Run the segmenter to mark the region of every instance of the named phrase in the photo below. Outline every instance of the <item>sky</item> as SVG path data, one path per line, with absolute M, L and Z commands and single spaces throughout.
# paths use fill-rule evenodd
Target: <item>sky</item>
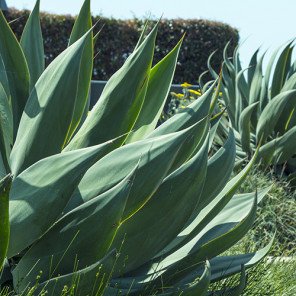
M 92 13 L 95 15 L 101 14 L 104 16 L 125 19 L 136 17 L 144 18 L 151 14 L 157 18 L 162 15 L 166 18 L 180 18 L 189 19 L 200 18 L 224 22 L 238 29 L 240 33 L 240 37 L 243 42 L 240 50 L 241 60 L 246 67 L 250 57 L 255 50 L 261 46 L 262 52 L 267 49 L 269 50 L 267 57 L 271 54 L 271 50 L 296 37 L 296 0 L 192 0 L 148 0 L 144 1 L 138 0 L 92 0 Z M 82 4 L 83 0 L 41 0 L 41 10 L 56 13 L 77 15 Z M 6 0 L 8 6 L 20 9 L 26 8 L 31 10 L 36 0 Z

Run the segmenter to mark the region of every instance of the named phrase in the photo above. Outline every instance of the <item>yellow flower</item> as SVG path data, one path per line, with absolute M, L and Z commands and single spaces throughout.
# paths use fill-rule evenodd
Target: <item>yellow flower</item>
M 219 92 L 219 96 L 222 96 L 224 94 L 221 92 Z
M 186 82 L 185 81 L 182 85 L 181 83 L 181 87 L 186 88 L 190 87 L 193 85 Z
M 185 95 L 180 93 L 175 95 L 177 96 L 175 97 L 179 98 L 183 98 L 184 96 Z
M 189 89 L 191 90 L 188 91 L 192 94 L 199 96 L 201 96 L 201 93 L 198 91 Z

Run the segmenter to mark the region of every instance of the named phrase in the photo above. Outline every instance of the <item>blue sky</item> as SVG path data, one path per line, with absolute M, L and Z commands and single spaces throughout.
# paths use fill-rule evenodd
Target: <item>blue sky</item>
M 151 14 L 157 18 L 163 14 L 165 18 L 201 18 L 226 22 L 240 30 L 241 41 L 246 40 L 241 49 L 241 57 L 245 65 L 252 53 L 257 47 L 262 46 L 262 49 L 275 48 L 287 41 L 296 37 L 296 0 L 208 0 L 148 0 L 144 1 L 136 0 L 92 0 L 92 10 L 93 14 L 102 14 L 105 16 L 112 16 L 116 18 L 132 18 L 133 16 L 144 17 Z M 70 14 L 74 15 L 78 13 L 83 0 L 41 0 L 41 9 L 45 11 L 57 13 Z M 8 6 L 13 6 L 20 9 L 24 8 L 31 9 L 36 0 L 6 0 Z

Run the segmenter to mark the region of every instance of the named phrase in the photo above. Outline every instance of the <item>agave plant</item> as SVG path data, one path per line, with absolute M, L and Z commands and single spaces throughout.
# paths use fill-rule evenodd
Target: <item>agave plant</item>
M 265 164 L 277 164 L 281 165 L 287 162 L 296 169 L 296 163 L 295 159 L 296 153 L 296 114 L 295 110 L 296 104 L 296 61 L 291 62 L 293 47 L 293 42 L 289 42 L 282 50 L 281 47 L 274 52 L 267 64 L 265 71 L 263 69 L 263 62 L 265 54 L 259 56 L 259 49 L 254 53 L 250 61 L 248 68 L 242 69 L 241 63 L 239 57 L 239 47 L 234 53 L 233 58 L 227 57 L 227 45 L 224 51 L 224 59 L 222 69 L 223 83 L 222 88 L 223 98 L 222 103 L 227 109 L 227 115 L 235 132 L 237 147 L 237 159 L 242 159 L 253 154 L 257 146 L 261 143 L 258 159 Z M 224 120 L 220 130 L 222 137 L 227 127 L 228 121 Z M 213 77 L 217 77 L 217 73 L 213 70 L 210 63 L 211 57 L 209 57 L 208 65 Z
M 209 152 L 217 124 L 211 117 L 217 98 L 215 81 L 204 95 L 157 128 L 157 123 L 168 94 L 182 40 L 156 66 L 152 63 L 158 24 L 146 35 L 145 27 L 134 50 L 124 64 L 110 79 L 94 108 L 88 113 L 88 100 L 91 77 L 94 41 L 90 10 L 90 1 L 86 0 L 76 21 L 69 42 L 69 46 L 44 70 L 42 38 L 39 19 L 39 0 L 31 13 L 19 44 L 4 17 L 0 13 L 1 117 L 1 174 L 13 174 L 9 200 L 10 238 L 1 250 L 1 258 L 7 253 L 1 285 L 5 285 L 10 273 L 15 292 L 24 295 L 42 295 L 46 290 L 52 295 L 60 295 L 68 287 L 70 295 L 181 295 L 208 295 L 211 283 L 241 272 L 239 284 L 226 290 L 229 295 L 239 295 L 246 283 L 245 269 L 253 265 L 266 255 L 270 245 L 258 252 L 228 256 L 220 255 L 241 239 L 252 226 L 255 217 L 257 204 L 268 191 L 268 187 L 256 193 L 234 194 L 244 180 L 255 160 L 256 155 L 239 174 L 230 179 L 235 161 L 235 139 L 233 130 L 229 129 L 228 136 L 222 148 L 209 158 Z M 2 184 L 11 184 L 9 175 Z

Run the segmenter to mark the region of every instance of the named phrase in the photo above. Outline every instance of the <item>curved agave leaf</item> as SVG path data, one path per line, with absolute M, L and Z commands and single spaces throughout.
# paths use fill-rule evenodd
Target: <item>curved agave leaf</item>
M 158 256 L 168 255 L 180 249 L 192 240 L 216 217 L 234 196 L 235 192 L 246 178 L 251 168 L 254 164 L 258 153 L 258 149 L 256 153 L 253 157 L 250 162 L 240 173 L 230 180 L 218 195 L 213 197 L 212 201 L 207 201 L 208 206 L 204 207 L 200 206 L 195 209 L 195 213 L 187 222 L 184 226 L 184 228 L 175 240 L 172 241 L 163 251 L 158 254 Z
M 230 73 L 230 76 L 234 77 L 234 76 L 236 69 L 233 63 L 231 62 L 227 52 L 228 49 L 230 44 L 230 41 L 228 41 L 223 50 L 223 60 L 227 68 L 229 73 Z
M 158 23 L 142 43 L 130 56 L 125 63 L 109 80 L 106 85 L 100 98 L 88 116 L 80 129 L 67 146 L 65 150 L 71 150 L 89 146 L 104 142 L 109 139 L 129 132 L 131 131 L 137 119 L 144 101 L 147 88 L 154 51 L 155 40 L 157 32 Z M 134 79 L 130 79 L 131 74 Z
M 89 111 L 87 105 L 90 92 L 90 87 L 93 68 L 93 56 L 94 50 L 93 31 L 88 36 L 84 47 L 83 54 L 81 58 L 81 62 L 79 80 L 77 84 L 78 89 L 75 100 L 75 105 L 72 119 L 68 134 L 65 143 L 68 143 L 72 137 L 74 133 L 78 127 L 84 113 Z M 69 47 L 73 44 L 92 28 L 92 22 L 90 6 L 90 0 L 85 0 L 80 12 L 74 24 L 69 41 Z
M 169 243 L 181 230 L 183 226 L 189 218 L 192 212 L 198 203 L 200 194 L 202 190 L 206 173 L 207 162 L 208 138 L 201 149 L 196 155 L 167 177 L 146 204 L 142 207 L 129 219 L 123 222 L 119 227 L 113 243 L 113 247 L 117 248 L 121 243 L 124 238 L 125 240 L 121 248 L 121 252 L 129 259 L 119 258 L 118 269 L 125 263 L 124 268 L 115 272 L 115 276 L 123 272 L 128 272 L 138 267 L 148 261 Z
M 149 24 L 148 20 L 146 20 L 142 30 L 141 29 L 141 33 L 137 43 L 134 50 L 136 50 L 142 43 L 145 39 L 145 35 L 147 31 L 148 24 Z
M 278 95 L 270 101 L 262 112 L 259 118 L 256 130 L 256 136 L 259 142 L 262 139 L 263 143 L 266 141 L 267 137 L 271 135 L 273 133 L 274 129 L 286 104 L 291 100 L 296 103 L 296 90 L 292 90 L 284 92 L 283 92 Z
M 241 134 L 241 143 L 243 151 L 246 151 L 250 156 L 252 152 L 251 145 L 251 118 L 253 113 L 255 112 L 259 102 L 255 102 L 244 109 L 241 113 L 239 120 L 239 130 Z
M 117 254 L 115 250 L 109 252 L 106 256 L 97 262 L 83 269 L 64 275 L 53 278 L 47 281 L 41 283 L 34 287 L 34 295 L 41 295 L 46 291 L 50 294 L 55 295 L 59 295 L 65 292 L 65 287 L 71 288 L 75 287 L 75 292 L 79 295 L 92 295 L 96 293 L 95 295 L 101 295 L 106 291 L 108 282 L 117 259 Z M 14 280 L 16 281 L 15 288 L 17 292 L 21 293 L 26 286 L 22 282 Z
M 220 125 L 222 116 L 224 115 L 224 111 L 221 112 L 213 116 L 210 120 L 210 124 L 209 139 L 209 152 L 214 148 L 213 143 L 215 139 L 217 132 L 217 130 Z
M 248 79 L 247 79 L 249 87 L 251 84 L 252 83 L 256 68 L 257 68 L 257 63 L 258 55 L 260 48 L 258 48 L 253 54 L 251 58 L 249 63 L 247 75 Z
M 122 222 L 124 212 L 129 195 L 136 173 L 135 168 L 123 181 L 113 188 L 99 196 L 78 207 L 61 218 L 43 235 L 39 241 L 35 243 L 23 257 L 13 271 L 14 281 L 18 282 L 22 279 L 22 287 L 34 282 L 39 272 L 43 271 L 38 280 L 42 282 L 58 276 L 70 274 L 73 270 L 75 261 L 77 270 L 83 269 L 104 257 L 109 250 L 117 230 L 118 226 Z
M 285 132 L 291 129 L 296 126 L 296 106 L 288 113 L 290 113 L 289 116 L 288 120 L 286 122 L 285 128 Z
M 98 195 L 106 191 L 126 177 L 127 175 L 138 162 L 140 158 L 139 170 L 135 182 L 140 182 L 142 186 L 141 190 L 130 194 L 135 197 L 133 200 L 134 207 L 137 208 L 138 202 L 142 203 L 147 197 L 147 192 L 145 188 L 149 189 L 152 183 L 157 188 L 167 174 L 173 163 L 177 154 L 186 142 L 186 140 L 196 134 L 200 137 L 203 135 L 205 127 L 204 120 L 187 129 L 177 133 L 140 141 L 121 147 L 110 153 L 90 168 L 86 173 L 74 193 L 66 209 L 68 211 Z
M 288 73 L 287 78 L 288 80 L 294 73 L 295 75 L 296 69 L 296 59 L 291 66 Z
M 228 138 L 223 147 L 222 147 L 209 159 L 206 177 L 204 187 L 201 196 L 200 201 L 200 205 L 197 209 L 202 209 L 211 202 L 214 197 L 221 191 L 229 179 L 232 173 L 234 167 L 235 157 L 235 139 L 234 134 L 231 128 L 229 132 Z M 196 214 L 196 211 L 193 213 Z
M 282 135 L 290 128 L 296 125 L 296 114 L 295 112 L 296 104 L 295 100 L 290 99 L 286 104 L 275 127 L 275 131 L 280 133 Z M 282 89 L 281 92 L 292 90 L 296 89 L 296 72 L 295 75 L 293 75 L 287 80 Z
M 205 92 L 206 92 L 213 83 L 215 81 L 211 80 L 206 83 L 201 91 L 203 95 Z
M 277 56 L 282 46 L 280 46 L 274 51 L 267 65 L 264 77 L 264 84 L 267 89 L 270 86 L 272 78 L 271 80 L 271 77 L 272 73 Z M 270 94 L 269 92 L 269 99 L 271 99 Z
M 182 44 L 184 37 L 182 38 L 170 53 L 151 69 L 149 77 L 148 85 L 147 90 L 142 108 L 139 115 L 133 128 L 134 131 L 130 133 L 127 139 L 128 143 L 140 140 L 150 133 L 155 129 L 168 95 L 173 78 L 176 66 L 178 56 L 180 48 Z
M 11 175 L 7 175 L 7 176 L 3 178 L 0 182 L 0 272 L 2 271 L 2 267 L 7 253 L 10 234 L 9 217 L 9 193 L 11 185 L 12 179 Z
M 33 10 L 29 17 L 29 18 L 25 26 L 21 37 L 20 44 L 24 53 L 28 65 L 30 76 L 30 92 L 32 89 L 43 72 L 45 67 L 45 60 L 43 43 L 43 39 L 41 29 L 39 14 L 40 4 L 40 0 L 37 0 Z
M 245 81 L 244 74 L 244 72 L 248 69 L 242 69 L 244 70 L 240 70 L 235 77 L 235 98 L 234 96 L 235 103 L 235 107 L 234 105 L 235 111 L 235 123 L 233 123 L 236 128 L 238 129 L 239 123 L 240 115 L 242 111 L 248 104 L 248 98 L 245 96 L 244 96 L 242 91 L 240 91 L 242 83 L 240 82 Z
M 205 90 L 208 88 L 205 89 L 205 84 L 203 80 L 204 76 L 208 75 L 209 71 L 207 70 L 205 71 L 199 76 L 198 83 L 199 86 L 201 91 L 202 91 L 202 94 L 205 92 L 202 90 L 206 89 Z
M 70 37 L 68 44 L 68 46 L 70 46 L 76 42 L 78 40 L 87 32 L 91 29 L 92 25 L 91 13 L 90 8 L 90 0 L 84 0 L 84 2 L 82 6 L 78 16 L 74 24 Z
M 71 152 L 54 155 L 44 159 L 36 163 L 17 176 L 14 180 L 10 195 L 10 207 L 11 239 L 8 253 L 8 257 L 12 257 L 29 246 L 41 236 L 56 220 L 60 216 L 69 200 L 72 193 L 78 184 L 86 170 L 100 158 L 110 151 L 122 139 L 118 139 L 96 146 Z M 24 231 L 24 229 L 30 229 L 30 231 Z
M 272 83 L 271 86 L 271 98 L 273 98 L 279 94 L 286 80 L 290 65 L 291 61 L 291 57 L 293 49 L 293 46 L 290 45 L 295 41 L 293 40 L 283 49 L 279 57 L 275 66 Z
M 227 68 L 224 62 L 223 62 L 222 66 L 222 70 L 223 84 L 224 84 L 223 89 L 223 97 L 225 101 L 228 112 L 229 118 L 233 125 L 235 125 L 236 121 L 236 96 L 235 98 L 236 93 L 235 82 L 233 78 L 228 74 L 227 69 Z
M 209 112 L 209 116 L 212 117 L 211 120 L 211 121 L 215 119 L 216 116 L 219 116 L 219 112 L 218 114 L 214 115 L 214 112 L 217 107 L 217 104 L 219 100 L 219 95 L 222 89 L 222 71 L 220 71 L 219 78 L 218 77 L 217 81 L 208 81 L 214 84 L 218 83 L 217 84 L 217 88 L 216 86 L 215 92 L 212 99 Z M 223 109 L 220 113 L 222 113 L 224 112 Z M 211 85 L 210 83 L 209 87 Z
M 39 160 L 48 156 L 61 152 L 69 131 L 69 127 L 72 120 L 75 104 L 75 98 L 77 94 L 77 88 L 72 87 L 79 82 L 82 54 L 89 35 L 90 31 L 56 58 L 47 68 L 41 76 L 31 93 L 25 108 L 18 131 L 16 140 L 11 153 L 11 168 L 13 173 L 17 175 L 22 171 Z M 63 102 L 60 101 L 63 97 Z
M 8 79 L 5 67 L 5 65 L 2 59 L 1 54 L 0 55 L 0 82 L 4 90 L 6 95 L 9 99 L 10 104 L 11 103 L 10 96 L 10 92 Z
M 210 260 L 211 268 L 211 281 L 215 282 L 229 276 L 237 273 L 241 271 L 241 266 L 244 264 L 245 268 L 249 268 L 253 266 L 263 259 L 268 253 L 273 243 L 274 237 L 268 245 L 256 252 L 244 254 L 235 255 L 227 256 L 221 256 L 214 258 Z
M 296 126 L 293 127 L 293 128 L 288 131 L 282 136 L 271 141 L 262 146 L 259 151 L 259 159 L 262 159 L 265 164 L 282 164 L 285 162 L 294 155 L 296 154 L 295 144 L 296 142 Z
M 9 99 L 6 94 L 6 93 L 0 81 L 0 126 L 1 132 L 0 130 L 1 144 L 1 155 L 3 164 L 2 175 L 6 175 L 5 174 L 10 172 L 9 157 L 13 140 L 13 124 L 12 111 L 9 103 Z
M 207 63 L 208 68 L 210 73 L 213 77 L 215 79 L 217 79 L 219 76 L 215 71 L 211 65 L 211 61 L 213 56 L 214 56 L 217 51 L 215 51 L 211 53 L 208 58 Z
M 249 100 L 249 104 L 251 104 L 259 101 L 260 99 L 260 95 L 262 86 L 263 76 L 263 72 L 262 67 L 263 61 L 265 54 L 263 54 L 258 61 L 258 62 L 255 69 L 252 82 L 250 86 Z
M 176 263 L 170 265 L 162 276 L 165 283 L 172 283 L 179 279 L 180 279 L 194 271 L 197 263 L 202 262 L 206 258 L 210 259 L 220 254 L 241 239 L 250 228 L 251 228 L 256 217 L 257 199 L 254 200 L 254 194 L 247 196 L 247 202 L 240 196 L 235 196 L 229 203 L 211 222 L 207 224 L 197 236 L 177 251 L 163 260 L 165 265 L 165 261 L 170 262 L 176 261 Z M 174 258 L 182 258 L 181 260 L 177 260 Z
M 296 73 L 294 73 L 285 83 L 281 91 L 286 91 L 291 90 L 296 88 Z
M 249 94 L 250 90 L 246 79 L 244 75 L 242 73 L 241 76 L 238 81 L 238 88 L 240 89 L 243 102 L 247 103 L 248 99 L 250 95 Z M 244 73 L 243 69 L 242 68 L 239 56 L 239 47 L 238 45 L 235 49 L 233 59 L 234 59 L 234 63 L 237 75 L 241 72 Z
M 11 96 L 11 102 L 13 113 L 13 120 L 14 138 L 15 138 L 22 113 L 23 111 L 29 95 L 29 85 L 30 77 L 28 68 L 24 54 L 16 38 L 8 24 L 1 10 L 0 12 L 0 55 L 5 69 L 7 80 L 9 87 L 9 94 L 6 90 L 7 95 Z
M 251 222 L 254 218 L 255 210 L 254 197 L 254 193 L 235 195 L 224 209 L 215 220 L 208 225 L 206 230 L 202 230 L 202 232 L 196 239 L 200 239 L 194 244 L 189 244 L 184 246 L 168 256 L 164 254 L 154 258 L 154 260 L 134 271 L 129 275 L 130 279 L 118 279 L 119 286 L 130 284 L 132 279 L 136 277 L 135 281 L 140 282 L 151 281 L 152 285 L 157 286 L 158 284 L 166 286 L 176 282 L 180 279 L 186 279 L 187 282 L 193 281 L 202 274 L 202 265 L 197 257 L 190 260 L 190 256 L 194 257 L 194 248 L 200 251 L 195 254 L 202 256 L 201 251 L 204 250 L 210 257 L 224 248 L 222 241 L 232 237 L 232 241 L 236 239 L 235 233 L 246 231 L 246 228 L 251 227 Z M 259 202 L 266 194 L 270 188 L 267 188 L 259 192 Z M 210 247 L 213 243 L 211 239 L 216 240 L 221 242 L 221 244 L 216 244 L 219 250 Z M 231 259 L 222 267 L 226 269 L 231 264 Z M 219 280 L 216 274 L 211 277 L 211 281 Z M 258 260 L 265 256 L 268 250 L 263 254 Z M 224 278 L 223 271 L 218 275 Z M 215 262 L 216 258 L 209 260 Z M 240 268 L 234 272 L 235 273 L 239 272 Z M 241 262 L 239 266 L 247 262 Z M 256 262 L 246 266 L 249 267 Z M 112 281 L 112 284 L 117 281 Z M 215 227 L 216 222 L 217 226 Z

